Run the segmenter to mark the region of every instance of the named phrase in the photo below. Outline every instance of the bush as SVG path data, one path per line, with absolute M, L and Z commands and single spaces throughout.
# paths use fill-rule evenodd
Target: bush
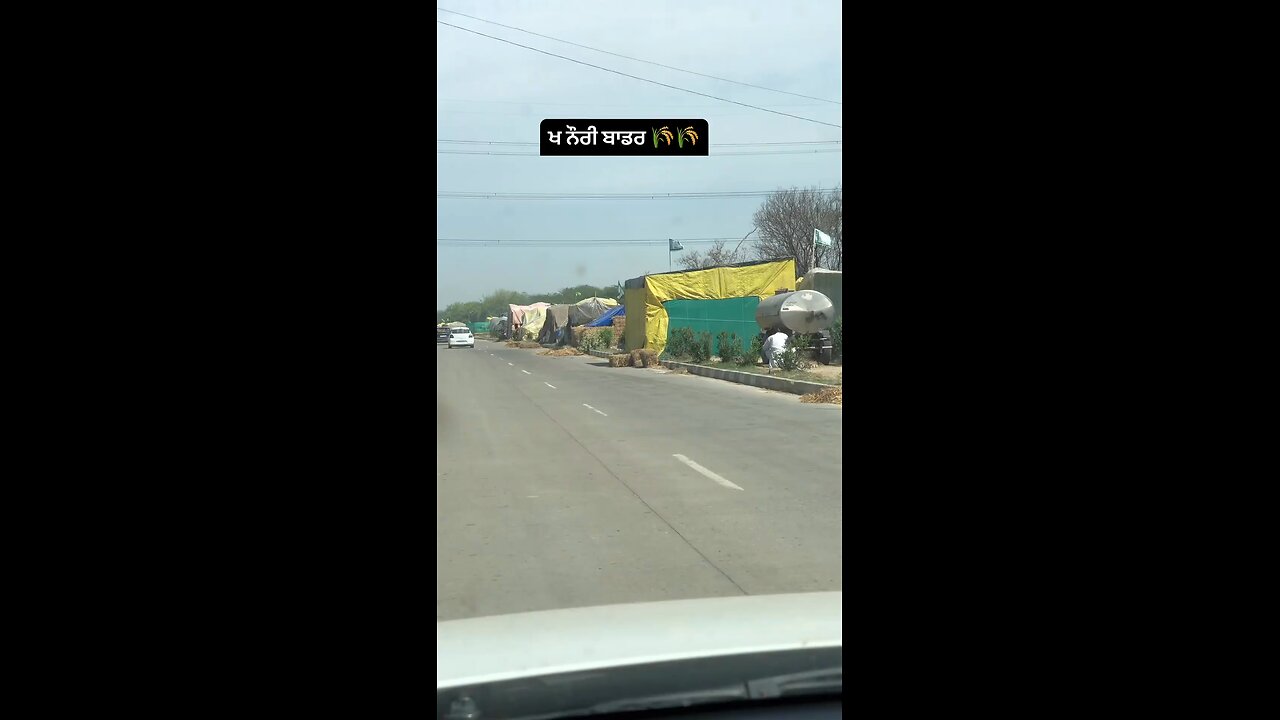
M 586 353 L 595 350 L 601 350 L 605 348 L 602 337 L 600 333 L 584 333 L 579 340 L 579 349 Z
M 797 338 L 802 337 L 797 335 L 789 338 L 783 350 L 778 356 L 778 364 L 782 370 L 796 370 L 800 368 L 800 363 L 801 359 L 799 353 L 800 346 L 797 342 Z
M 682 327 L 671 330 L 668 344 L 664 353 L 673 358 L 677 359 L 690 357 L 693 353 L 693 346 L 696 344 L 692 330 L 686 327 Z
M 778 353 L 777 362 L 777 366 L 783 370 L 795 370 L 799 368 L 798 355 L 795 347 L 789 343 L 782 351 Z
M 833 324 L 831 329 L 833 345 L 833 356 L 842 358 L 842 319 L 837 319 Z
M 747 354 L 743 355 L 739 360 L 739 365 L 754 365 L 761 357 L 763 349 L 763 341 L 758 334 L 751 338 Z
M 597 335 L 600 339 L 603 349 L 611 349 L 613 346 L 613 331 L 610 329 L 601 330 Z
M 726 332 L 721 332 L 718 336 L 718 354 L 723 363 L 735 363 L 743 352 L 740 341 L 737 337 L 736 333 Z
M 807 351 L 819 347 L 816 335 L 810 334 L 796 333 L 790 337 L 783 352 L 779 354 L 779 362 L 783 369 L 788 370 L 812 368 L 816 364 L 808 358 Z
M 712 337 L 710 332 L 704 330 L 690 348 L 690 355 L 694 363 L 705 363 L 710 359 L 712 352 Z

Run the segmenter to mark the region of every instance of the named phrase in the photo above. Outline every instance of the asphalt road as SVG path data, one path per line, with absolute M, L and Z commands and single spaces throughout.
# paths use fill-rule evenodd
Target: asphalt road
M 609 368 L 603 359 L 587 356 L 556 358 L 479 339 L 474 350 L 437 348 L 437 620 L 627 602 L 842 589 L 842 406 L 800 403 L 796 396 L 707 378 L 631 368 Z

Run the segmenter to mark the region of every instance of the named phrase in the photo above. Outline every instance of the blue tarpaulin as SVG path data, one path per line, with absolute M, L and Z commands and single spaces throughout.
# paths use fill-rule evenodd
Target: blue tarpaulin
M 616 307 L 612 308 L 596 319 L 584 325 L 584 327 L 604 327 L 611 326 L 614 317 L 622 316 L 625 317 L 625 306 L 620 304 Z

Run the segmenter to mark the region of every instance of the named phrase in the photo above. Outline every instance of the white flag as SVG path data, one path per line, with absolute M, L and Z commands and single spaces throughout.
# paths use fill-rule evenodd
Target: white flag
M 830 236 L 815 228 L 814 231 L 814 245 L 830 246 L 833 244 Z

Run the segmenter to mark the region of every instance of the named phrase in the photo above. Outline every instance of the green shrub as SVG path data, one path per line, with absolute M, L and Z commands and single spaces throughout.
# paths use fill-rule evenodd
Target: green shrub
M 837 357 L 844 357 L 844 329 L 842 326 L 844 319 L 843 317 L 831 324 L 831 354 Z
M 761 357 L 763 349 L 763 341 L 759 334 L 752 336 L 747 353 L 739 359 L 739 364 L 744 365 L 754 365 Z
M 604 347 L 600 333 L 584 333 L 579 340 L 579 348 L 584 352 L 589 352 L 595 350 L 602 350 Z
M 687 327 L 672 329 L 664 354 L 676 359 L 691 357 L 693 353 L 693 347 L 696 343 L 692 330 Z
M 742 352 L 741 344 L 735 333 L 723 331 L 717 335 L 717 353 L 723 363 L 735 363 Z
M 816 352 L 820 350 L 819 335 L 813 334 L 795 333 L 788 341 L 786 349 L 791 350 L 791 354 L 786 356 L 786 362 L 793 363 L 795 367 L 784 367 L 784 369 L 804 369 L 813 367 L 816 363 L 811 358 L 816 358 Z M 815 351 L 813 356 L 809 355 L 809 351 Z
M 694 363 L 705 363 L 710 359 L 712 352 L 712 338 L 711 333 L 707 331 L 703 331 L 694 342 L 690 350 L 690 355 Z
M 727 357 L 725 354 L 726 350 L 722 347 L 722 357 L 725 362 L 737 363 L 743 354 L 742 340 L 732 331 L 729 335 L 729 346 L 727 350 Z
M 600 339 L 603 349 L 609 349 L 613 348 L 614 341 L 613 336 L 613 331 L 610 329 L 606 329 L 596 334 Z
M 777 365 L 781 370 L 795 370 L 799 368 L 799 360 L 796 348 L 788 344 L 788 346 L 778 354 Z

